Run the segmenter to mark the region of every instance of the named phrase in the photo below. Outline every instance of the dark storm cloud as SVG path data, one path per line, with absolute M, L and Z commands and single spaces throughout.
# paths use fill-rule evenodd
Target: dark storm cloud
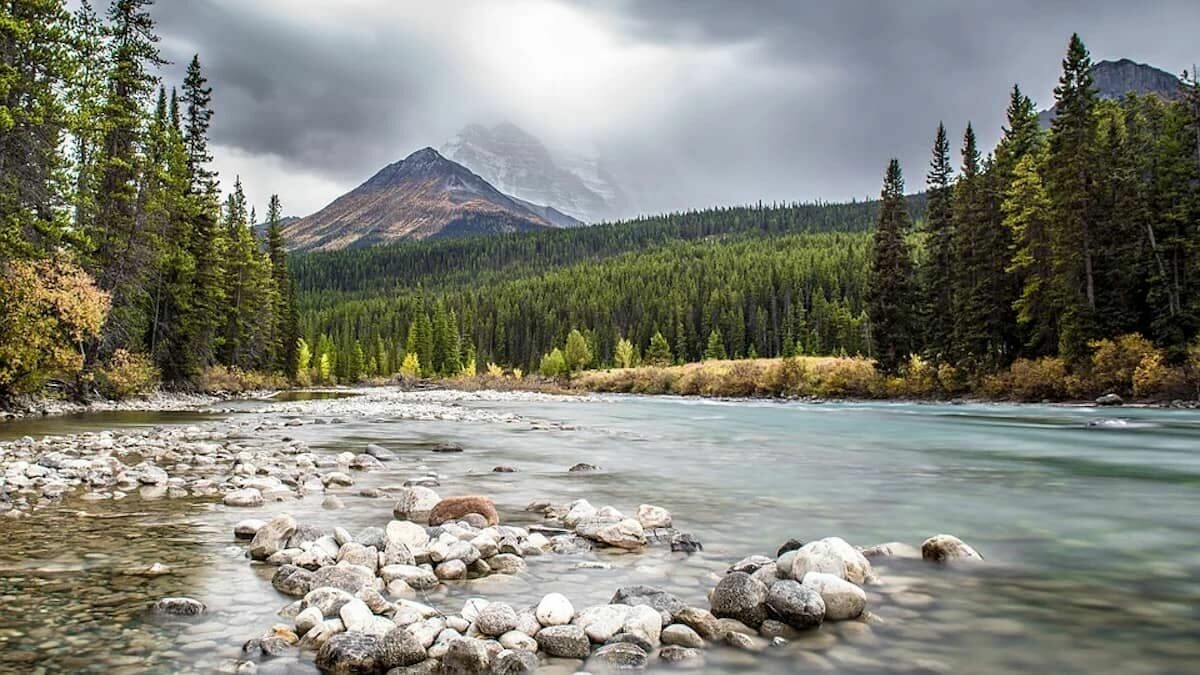
M 652 48 L 679 55 L 672 105 L 646 105 L 647 117 L 603 125 L 612 101 L 597 93 L 563 94 L 587 97 L 585 112 L 568 115 L 554 105 L 512 119 L 536 134 L 604 128 L 603 136 L 582 139 L 599 145 L 650 210 L 758 200 L 862 197 L 875 193 L 888 157 L 902 158 L 911 190 L 922 187 L 933 130 L 941 119 L 958 135 L 970 119 L 986 144 L 998 139 L 1009 88 L 1016 82 L 1046 108 L 1070 32 L 1080 31 L 1096 59 L 1128 57 L 1177 72 L 1199 58 L 1194 31 L 1200 24 L 1200 2 L 1190 0 L 1138 3 L 1124 1 L 896 2 L 823 2 L 683 0 L 559 1 L 612 35 L 616 49 Z M 364 10 L 368 0 L 345 0 L 343 15 L 313 19 L 310 3 L 162 0 L 156 8 L 166 55 L 182 65 L 197 50 L 217 92 L 214 141 L 248 154 L 281 157 L 284 168 L 319 175 L 345 188 L 420 145 L 439 145 L 456 127 L 521 107 L 517 87 L 486 86 L 464 74 L 455 50 L 510 51 L 522 45 L 506 43 L 506 26 L 460 41 L 455 22 L 490 3 L 378 2 L 397 16 L 394 24 Z M 512 84 L 532 77 L 536 62 L 498 75 Z M 719 69 L 701 57 L 708 52 L 733 61 Z M 629 71 L 618 77 L 656 82 L 652 73 Z M 425 23 L 404 21 L 406 12 L 423 17 Z M 512 13 L 530 12 L 531 0 Z

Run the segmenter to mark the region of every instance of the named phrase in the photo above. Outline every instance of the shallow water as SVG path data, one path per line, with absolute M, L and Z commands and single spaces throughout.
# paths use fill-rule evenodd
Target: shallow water
M 528 606 L 549 591 L 561 591 L 579 607 L 608 601 L 616 587 L 638 582 L 663 586 L 690 604 L 708 606 L 704 596 L 727 565 L 751 553 L 772 554 L 783 541 L 837 535 L 861 545 L 896 540 L 917 544 L 938 531 L 958 534 L 985 554 L 986 566 L 953 571 L 914 562 L 880 567 L 881 586 L 869 588 L 872 610 L 884 624 L 833 623 L 764 656 L 712 649 L 706 670 L 713 672 L 789 672 L 830 669 L 840 672 L 1094 672 L 1161 673 L 1193 671 L 1200 648 L 1200 414 L 1188 411 L 1027 406 L 733 402 L 656 398 L 464 397 L 446 394 L 450 407 L 512 414 L 508 422 L 417 420 L 376 410 L 352 416 L 353 400 L 255 406 L 237 416 L 270 415 L 341 421 L 267 432 L 306 440 L 316 451 L 361 450 L 369 441 L 386 445 L 401 457 L 338 492 L 347 508 L 323 511 L 320 494 L 256 509 L 232 509 L 201 499 L 66 503 L 17 521 L 0 520 L 0 670 L 140 672 L 208 671 L 238 657 L 241 643 L 266 631 L 289 600 L 269 584 L 272 568 L 249 563 L 230 534 L 236 520 L 287 511 L 308 522 L 359 528 L 388 522 L 392 503 L 357 495 L 362 487 L 395 483 L 430 470 L 443 475 L 439 494 L 488 493 L 511 524 L 534 522 L 522 509 L 532 499 L 587 499 L 631 512 L 647 501 L 672 510 L 677 526 L 704 541 L 705 551 L 689 557 L 654 546 L 639 554 L 594 553 L 530 558 L 527 574 L 462 583 L 427 600 L 450 612 L 472 594 Z M 199 619 L 162 621 L 146 611 L 158 596 L 186 594 L 207 602 L 210 611 Z M 311 661 L 286 657 L 259 664 L 262 673 L 312 669 Z M 123 573 L 156 562 L 167 564 L 174 574 L 149 578 Z M 428 445 L 456 441 L 468 450 L 460 455 L 433 455 Z M 195 422 L 195 416 L 106 422 L 124 424 Z M 599 473 L 567 473 L 566 468 L 581 460 L 598 465 Z M 611 562 L 608 570 L 575 569 L 585 559 Z M 515 465 L 519 473 L 492 474 L 492 466 Z M 554 666 L 571 673 L 576 662 Z

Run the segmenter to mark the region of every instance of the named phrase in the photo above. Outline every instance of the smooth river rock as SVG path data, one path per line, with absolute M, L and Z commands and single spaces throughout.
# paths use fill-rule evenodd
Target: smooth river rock
M 711 595 L 711 611 L 717 617 L 735 619 L 753 628 L 757 628 L 767 617 L 766 599 L 769 589 L 761 582 L 742 572 L 732 572 L 721 579 Z
M 980 561 L 984 558 L 974 549 L 955 536 L 946 534 L 938 534 L 924 541 L 921 548 L 921 555 L 926 560 L 936 562 L 969 561 Z

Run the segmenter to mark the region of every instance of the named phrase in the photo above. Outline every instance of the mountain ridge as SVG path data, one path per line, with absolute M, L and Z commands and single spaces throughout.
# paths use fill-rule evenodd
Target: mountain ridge
M 289 222 L 282 229 L 293 250 L 328 251 L 405 240 L 542 230 L 579 225 L 577 221 L 557 211 L 519 200 L 505 194 L 465 167 L 444 157 L 430 146 L 382 168 L 364 182 L 312 215 Z
M 1157 67 L 1126 58 L 1115 60 L 1105 60 L 1095 63 L 1090 70 L 1100 100 L 1120 99 L 1129 93 L 1146 94 L 1155 94 L 1167 100 L 1174 100 L 1182 94 L 1182 83 L 1178 77 Z M 1043 128 L 1048 128 L 1055 117 L 1055 107 L 1039 112 L 1039 122 Z

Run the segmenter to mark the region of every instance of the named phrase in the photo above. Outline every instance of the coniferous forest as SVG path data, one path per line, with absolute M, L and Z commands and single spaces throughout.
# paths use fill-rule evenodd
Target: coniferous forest
M 1169 368 L 1195 361 L 1200 308 L 1200 94 L 1195 77 L 1184 74 L 1184 95 L 1174 102 L 1147 95 L 1101 102 L 1090 78 L 1091 60 L 1082 41 L 1073 35 L 1064 58 L 1051 129 L 1040 128 L 1035 103 L 1014 85 L 1002 138 L 990 153 L 981 148 L 969 122 L 955 156 L 944 124 L 935 124 L 930 165 L 920 198 L 908 197 L 900 163 L 889 162 L 879 202 L 712 209 L 577 230 L 452 241 L 437 241 L 304 256 L 297 260 L 303 333 L 327 375 L 348 378 L 401 371 L 407 354 L 422 374 L 452 375 L 470 360 L 534 369 L 576 329 L 586 337 L 594 365 L 625 365 L 618 346 L 628 340 L 638 361 L 653 349 L 657 362 L 685 362 L 720 356 L 857 355 L 873 357 L 882 373 L 905 373 L 914 363 L 942 370 L 945 391 L 958 391 L 1011 368 L 1059 379 L 1090 370 L 1096 358 L 1132 361 L 1126 371 L 1143 366 L 1149 379 L 1176 377 Z
M 0 308 L 0 399 L 38 391 L 48 382 L 78 397 L 94 392 L 117 397 L 165 383 L 188 387 L 209 376 L 249 371 L 286 374 L 296 362 L 298 319 L 285 247 L 278 226 L 281 208 L 277 197 L 268 205 L 266 241 L 257 240 L 251 228 L 255 209 L 247 203 L 240 184 L 223 200 L 211 164 L 208 137 L 214 106 L 199 55 L 192 59 L 181 84 L 164 83 L 158 73 L 163 65 L 148 0 L 114 0 L 103 14 L 85 0 L 71 13 L 61 0 L 6 0 L 0 13 Z

